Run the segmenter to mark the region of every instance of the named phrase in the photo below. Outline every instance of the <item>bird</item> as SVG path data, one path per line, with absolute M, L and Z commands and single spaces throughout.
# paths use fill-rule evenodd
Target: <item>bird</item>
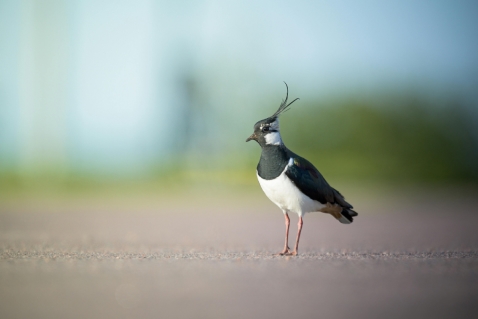
M 282 210 L 285 218 L 285 244 L 283 250 L 275 255 L 286 256 L 298 256 L 298 247 L 303 224 L 303 218 L 306 213 L 319 212 L 330 214 L 341 223 L 348 224 L 353 223 L 353 218 L 359 215 L 353 210 L 353 206 L 346 201 L 343 195 L 329 184 L 318 170 L 311 162 L 288 149 L 285 145 L 281 137 L 279 125 L 279 116 L 289 109 L 290 105 L 300 99 L 296 98 L 288 104 L 288 84 L 284 82 L 286 86 L 286 96 L 275 113 L 267 118 L 259 121 L 254 126 L 254 132 L 245 141 L 255 140 L 261 147 L 261 154 L 256 173 L 260 186 L 268 198 Z M 289 213 L 295 213 L 299 216 L 297 233 L 294 250 L 289 249 L 288 241 L 290 221 Z

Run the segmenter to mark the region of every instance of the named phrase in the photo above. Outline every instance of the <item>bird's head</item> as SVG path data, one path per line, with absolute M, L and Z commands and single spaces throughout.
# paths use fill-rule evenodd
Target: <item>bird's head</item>
M 288 87 L 285 81 L 287 91 L 285 100 L 283 100 L 278 109 L 273 115 L 267 118 L 257 122 L 254 126 L 254 132 L 246 141 L 254 140 L 258 142 L 261 146 L 270 145 L 280 145 L 282 142 L 279 129 L 279 115 L 288 110 L 289 106 L 299 98 L 297 98 L 287 104 L 288 96 Z

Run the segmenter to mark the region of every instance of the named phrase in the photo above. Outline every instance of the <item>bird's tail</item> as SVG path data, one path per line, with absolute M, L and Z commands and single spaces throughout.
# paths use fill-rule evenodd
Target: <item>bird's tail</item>
M 353 217 L 358 216 L 358 213 L 353 210 L 349 208 L 343 208 L 341 214 L 341 218 L 337 219 L 342 223 L 345 224 L 349 224 L 353 222 Z

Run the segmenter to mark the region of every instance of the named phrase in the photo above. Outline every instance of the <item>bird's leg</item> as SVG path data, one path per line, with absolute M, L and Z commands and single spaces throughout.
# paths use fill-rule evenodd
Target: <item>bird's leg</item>
M 290 223 L 290 219 L 287 212 L 284 213 L 285 219 L 286 232 L 285 235 L 285 243 L 283 251 L 277 254 L 275 254 L 276 256 L 279 255 L 284 255 L 289 253 L 288 241 L 289 229 Z
M 303 222 L 303 218 L 301 217 L 299 217 L 298 226 L 298 231 L 296 239 L 295 248 L 294 246 L 294 251 L 288 253 L 285 255 L 289 255 L 294 256 L 298 255 L 298 247 L 301 233 Z

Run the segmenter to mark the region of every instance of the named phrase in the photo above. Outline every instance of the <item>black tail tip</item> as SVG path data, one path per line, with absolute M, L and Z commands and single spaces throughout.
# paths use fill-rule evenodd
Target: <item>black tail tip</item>
M 353 221 L 353 217 L 358 216 L 358 213 L 352 210 L 348 209 L 343 209 L 341 213 L 342 217 L 343 215 L 351 224 Z
M 359 215 L 358 214 L 358 213 L 353 210 L 349 209 L 348 211 L 350 215 L 354 217 Z

